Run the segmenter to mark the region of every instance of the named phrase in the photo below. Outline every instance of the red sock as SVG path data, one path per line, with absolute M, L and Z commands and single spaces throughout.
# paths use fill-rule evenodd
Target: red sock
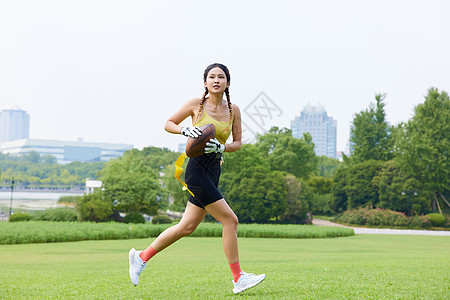
M 158 253 L 156 252 L 158 251 L 154 250 L 152 246 L 149 246 L 148 248 L 140 253 L 140 258 L 145 262 L 146 262 L 152 258 L 152 257 Z
M 238 261 L 237 263 L 231 264 L 229 265 L 232 273 L 234 282 L 236 283 L 239 279 L 241 275 L 241 269 L 240 264 Z

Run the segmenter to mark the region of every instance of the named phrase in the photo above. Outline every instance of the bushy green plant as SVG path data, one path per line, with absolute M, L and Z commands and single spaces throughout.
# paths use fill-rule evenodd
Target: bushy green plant
M 408 225 L 408 218 L 404 214 L 397 212 L 385 209 L 374 209 L 366 211 L 367 221 L 367 225 L 374 226 L 404 226 Z
M 448 228 L 450 228 L 450 217 L 449 215 L 445 215 L 446 219 L 446 221 L 444 225 L 443 226 L 443 227 Z
M 408 226 L 412 228 L 429 228 L 433 225 L 432 224 L 429 217 L 425 216 L 413 216 L 409 218 L 409 221 Z
M 152 224 L 168 224 L 172 223 L 172 219 L 169 217 L 165 215 L 159 215 L 152 218 Z
M 361 209 L 357 210 L 349 210 L 345 211 L 343 215 L 338 219 L 338 222 L 343 223 L 358 225 L 365 225 L 367 222 L 367 218 L 366 213 L 367 215 L 367 209 Z
M 77 221 L 78 216 L 76 212 L 72 209 L 62 208 L 52 208 L 40 212 L 35 215 L 33 219 L 39 221 L 54 221 L 61 222 L 70 221 L 68 222 Z
M 29 214 L 25 213 L 15 213 L 11 215 L 9 219 L 9 222 L 15 222 L 26 221 L 30 221 L 32 218 L 33 217 Z
M 82 221 L 105 222 L 110 220 L 114 214 L 113 208 L 113 204 L 109 201 L 104 199 L 103 195 L 103 191 L 97 189 L 91 194 L 82 196 L 77 203 L 76 209 L 79 215 L 80 220 Z
M 431 224 L 434 226 L 442 226 L 446 221 L 446 219 L 444 215 L 437 213 L 430 213 L 426 215 L 426 216 L 430 218 Z
M 338 222 L 343 223 L 357 225 L 364 225 L 376 227 L 391 226 L 399 226 L 415 228 L 427 228 L 431 227 L 431 223 L 429 218 L 425 216 L 416 216 L 408 217 L 401 213 L 393 211 L 386 209 L 377 209 L 359 208 L 361 209 L 350 210 L 346 211 L 338 220 Z
M 123 222 L 126 223 L 132 223 L 136 224 L 141 223 L 145 223 L 145 219 L 140 213 L 136 212 L 131 212 L 124 217 Z

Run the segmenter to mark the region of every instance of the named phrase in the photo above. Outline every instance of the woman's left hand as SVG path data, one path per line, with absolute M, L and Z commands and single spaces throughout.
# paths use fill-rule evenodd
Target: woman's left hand
M 221 144 L 216 138 L 213 139 L 209 139 L 211 140 L 206 143 L 205 152 L 206 153 L 213 153 L 211 152 L 219 153 L 223 153 L 225 150 L 225 145 Z

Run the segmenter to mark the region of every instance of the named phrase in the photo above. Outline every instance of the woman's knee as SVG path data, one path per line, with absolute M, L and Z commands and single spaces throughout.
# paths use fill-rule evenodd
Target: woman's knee
M 233 221 L 236 226 L 237 226 L 239 222 L 238 218 L 234 213 L 234 216 Z
M 180 226 L 179 231 L 182 236 L 187 236 L 193 233 L 195 230 L 197 226 L 198 225 L 192 224 L 182 224 L 184 225 L 178 224 L 182 226 Z
M 238 218 L 233 212 L 233 214 L 229 216 L 222 221 L 223 226 L 229 226 L 236 227 L 237 229 L 238 223 Z

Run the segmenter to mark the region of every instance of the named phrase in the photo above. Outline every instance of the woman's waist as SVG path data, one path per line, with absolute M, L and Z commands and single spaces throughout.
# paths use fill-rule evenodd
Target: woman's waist
M 205 172 L 203 173 L 212 172 L 217 172 L 219 169 L 220 171 L 221 154 L 213 153 L 209 154 L 205 154 L 196 157 L 190 158 L 186 172 Z
M 207 161 L 213 163 L 214 163 L 221 160 L 222 156 L 222 154 L 220 153 L 216 153 L 212 152 L 214 153 L 206 153 L 202 155 L 191 158 L 189 159 L 192 159 L 196 161 Z

